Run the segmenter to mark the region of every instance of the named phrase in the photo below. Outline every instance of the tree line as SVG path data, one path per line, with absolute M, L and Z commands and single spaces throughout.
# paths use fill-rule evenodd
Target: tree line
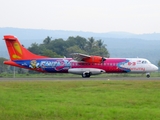
M 52 37 L 49 37 L 49 36 L 45 38 L 41 44 L 33 43 L 32 42 L 31 46 L 27 49 L 36 54 L 47 56 L 50 57 L 65 57 L 63 56 L 70 57 L 71 52 L 72 53 L 81 53 L 91 55 L 97 55 L 107 57 L 111 56 L 110 55 L 106 47 L 107 46 L 101 39 L 97 40 L 96 40 L 92 37 L 91 37 L 87 39 L 80 36 L 72 37 L 72 36 L 65 40 L 61 38 L 60 39 L 56 39 L 52 40 Z

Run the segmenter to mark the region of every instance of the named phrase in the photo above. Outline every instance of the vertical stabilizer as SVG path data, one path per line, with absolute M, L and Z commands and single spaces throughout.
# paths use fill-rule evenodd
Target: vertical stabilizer
M 16 37 L 11 35 L 6 35 L 5 34 L 4 39 L 6 43 L 6 44 L 10 57 L 11 60 L 20 60 L 31 59 L 46 58 L 47 58 L 47 57 L 34 54 L 29 51 L 21 45 Z

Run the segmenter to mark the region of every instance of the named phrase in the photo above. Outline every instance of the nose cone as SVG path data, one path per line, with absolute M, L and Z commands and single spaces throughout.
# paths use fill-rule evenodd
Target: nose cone
M 156 69 L 155 67 L 156 71 L 158 71 L 159 68 L 156 66 L 155 65 Z
M 153 70 L 156 71 L 158 70 L 158 67 L 154 65 L 152 65 Z

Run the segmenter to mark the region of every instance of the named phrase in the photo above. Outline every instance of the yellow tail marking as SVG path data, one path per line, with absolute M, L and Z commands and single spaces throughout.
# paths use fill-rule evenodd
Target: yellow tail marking
M 17 52 L 19 52 L 22 56 L 22 51 L 20 45 L 16 42 L 15 41 L 14 45 L 13 45 Z M 18 57 L 20 56 L 16 56 L 16 58 Z M 14 55 L 13 54 L 13 56 L 14 56 Z
M 15 54 L 14 55 L 13 53 L 12 58 L 17 59 L 21 59 L 21 57 Z

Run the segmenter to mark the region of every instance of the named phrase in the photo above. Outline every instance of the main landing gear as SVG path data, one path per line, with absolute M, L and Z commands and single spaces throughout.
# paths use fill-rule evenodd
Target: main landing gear
M 149 78 L 150 78 L 150 73 L 146 73 L 146 77 Z
M 89 78 L 91 75 L 91 73 L 89 72 L 83 72 L 82 75 L 83 78 Z

